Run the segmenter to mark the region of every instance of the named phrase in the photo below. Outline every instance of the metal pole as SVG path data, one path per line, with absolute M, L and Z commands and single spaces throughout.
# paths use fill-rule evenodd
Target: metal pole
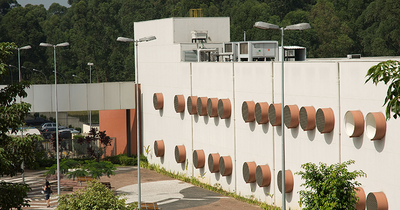
M 138 209 L 142 208 L 141 207 L 141 186 L 140 167 L 140 145 L 139 118 L 139 86 L 138 81 L 139 83 L 138 66 L 138 41 L 135 41 L 135 50 L 136 48 L 135 57 L 135 61 L 136 69 L 135 67 L 136 85 L 136 107 L 137 127 L 137 155 L 138 175 Z
M 19 77 L 19 82 L 21 82 L 21 72 L 20 57 L 20 48 L 18 48 L 18 63 Z
M 57 89 L 57 79 L 56 60 L 56 45 L 53 45 L 54 51 L 54 67 L 55 85 L 55 96 L 56 114 L 56 144 L 57 162 L 57 194 L 60 195 L 60 173 L 59 154 L 59 145 L 58 126 L 58 108 Z
M 18 62 L 19 78 L 19 83 L 21 83 L 21 72 L 20 57 L 20 48 L 18 48 Z M 24 160 L 23 160 L 21 165 L 22 173 L 22 179 L 24 185 L 25 183 L 24 168 Z M 21 140 L 23 137 L 23 130 L 21 125 Z M 20 96 L 20 100 L 22 103 L 22 99 Z
M 284 28 L 282 26 L 281 31 L 281 40 L 282 56 L 281 81 L 282 85 L 281 89 L 282 91 L 281 95 L 282 99 L 281 116 L 281 123 L 282 141 L 282 209 L 285 210 L 286 210 L 285 191 L 285 140 L 284 121 L 284 65 L 285 55 L 283 41 L 284 32 Z
M 91 130 L 92 125 L 91 114 L 91 110 L 90 108 L 89 114 L 90 128 L 89 130 Z M 89 65 L 90 69 L 90 85 L 92 83 L 91 76 L 92 75 L 91 72 L 91 65 Z

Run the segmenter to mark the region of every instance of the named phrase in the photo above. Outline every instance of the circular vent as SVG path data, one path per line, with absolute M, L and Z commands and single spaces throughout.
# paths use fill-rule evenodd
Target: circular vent
M 217 153 L 213 153 L 215 154 L 209 154 L 208 159 L 208 166 L 211 173 L 214 173 L 219 172 L 219 165 L 220 155 Z
M 230 176 L 232 173 L 232 161 L 230 156 L 222 156 L 221 158 L 220 156 L 219 166 L 219 170 L 222 176 Z
M 197 113 L 201 116 L 207 116 L 207 97 L 201 97 L 197 98 Z
M 175 95 L 174 100 L 174 106 L 176 113 L 179 113 L 184 112 L 185 108 L 185 100 L 183 95 Z
M 380 112 L 370 112 L 372 113 L 368 113 L 366 117 L 366 133 L 369 139 L 370 138 L 372 140 L 378 140 L 382 139 L 385 135 L 386 131 L 386 123 L 385 116 Z
M 189 96 L 187 99 L 187 109 L 190 115 L 197 114 L 197 98 L 199 97 L 195 96 Z
M 297 105 L 286 105 L 284 108 L 284 122 L 287 128 L 294 128 L 298 127 L 299 123 L 299 110 Z
M 154 143 L 154 148 L 155 156 L 158 157 L 163 157 L 164 155 L 164 153 L 165 149 L 163 140 L 156 140 Z
M 315 123 L 316 113 L 315 108 L 312 106 L 307 106 L 305 107 L 301 107 L 299 114 L 300 124 L 301 128 L 305 131 L 311 130 L 315 129 L 316 125 Z
M 218 114 L 221 119 L 226 119 L 230 118 L 231 114 L 231 103 L 229 99 L 220 99 L 218 102 Z
M 368 210 L 388 210 L 388 202 L 386 196 L 383 192 L 372 192 L 368 194 L 366 203 L 367 207 Z
M 177 145 L 175 148 L 175 159 L 177 163 L 184 163 L 186 159 L 186 153 L 185 146 L 183 145 Z
M 364 131 L 364 118 L 362 112 L 358 110 L 354 110 L 356 111 L 347 111 L 344 118 L 345 124 L 345 131 L 348 136 L 353 137 L 358 137 L 362 135 Z
M 194 150 L 193 155 L 193 163 L 195 167 L 196 168 L 203 168 L 205 164 L 205 155 L 203 150 Z
M 357 199 L 358 197 L 357 201 L 358 200 L 355 207 L 356 209 L 357 210 L 365 210 L 366 206 L 366 196 L 364 191 L 363 188 L 359 187 L 357 187 L 355 188 L 356 194 Z
M 266 102 L 260 102 L 255 105 L 255 117 L 258 124 L 267 124 L 269 120 L 268 118 L 269 104 Z
M 274 126 L 280 126 L 281 124 L 282 119 L 281 118 L 281 111 L 282 109 L 281 104 L 271 104 L 269 107 L 268 113 L 268 117 L 271 125 Z
M 316 123 L 318 131 L 322 133 L 329 133 L 333 131 L 335 122 L 333 110 L 330 108 L 321 108 L 317 110 L 316 117 Z
M 292 192 L 294 183 L 292 172 L 290 170 L 286 170 L 285 173 L 285 192 L 288 193 Z M 278 188 L 281 193 L 282 193 L 282 171 L 281 169 L 278 173 L 277 180 Z
M 207 112 L 210 118 L 211 117 L 218 117 L 218 98 L 208 98 L 207 103 Z
M 153 98 L 153 105 L 156 110 L 162 109 L 163 107 L 163 101 L 164 103 L 163 94 L 161 93 L 154 93 Z
M 242 116 L 244 121 L 247 122 L 253 122 L 255 119 L 254 110 L 255 112 L 255 105 L 254 101 L 244 101 L 242 105 Z
M 255 162 L 245 162 L 243 165 L 243 169 L 242 169 L 244 181 L 247 183 L 252 183 L 256 182 L 256 169 L 257 167 Z
M 270 185 L 271 179 L 271 174 L 270 169 L 268 165 L 258 165 L 256 169 L 256 178 L 257 184 L 261 187 L 266 187 Z

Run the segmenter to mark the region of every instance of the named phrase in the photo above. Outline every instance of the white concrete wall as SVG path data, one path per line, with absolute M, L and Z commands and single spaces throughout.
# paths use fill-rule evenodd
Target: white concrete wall
M 164 51 L 168 48 L 167 44 L 158 48 L 156 43 L 143 43 L 139 60 L 140 82 L 142 86 L 143 112 L 143 137 L 145 146 L 149 145 L 152 150 L 149 161 L 174 172 L 196 177 L 211 185 L 221 185 L 225 190 L 245 196 L 253 196 L 258 199 L 278 206 L 282 206 L 282 195 L 278 190 L 276 178 L 282 167 L 282 137 L 281 126 L 260 125 L 255 122 L 246 123 L 242 118 L 242 102 L 247 101 L 277 103 L 281 103 L 281 62 L 247 62 L 223 63 L 217 62 L 187 63 L 177 61 L 180 54 Z M 359 178 L 367 196 L 370 192 L 385 192 L 391 209 L 400 206 L 400 200 L 396 199 L 398 184 L 395 174 L 398 170 L 395 166 L 396 160 L 400 160 L 399 143 L 396 138 L 398 133 L 396 129 L 400 126 L 400 120 L 388 119 L 386 136 L 382 140 L 372 141 L 364 134 L 360 137 L 351 138 L 346 134 L 344 126 L 344 114 L 350 110 L 360 110 L 364 117 L 370 112 L 385 112 L 385 107 L 382 107 L 386 93 L 387 85 L 374 86 L 371 82 L 365 83 L 367 70 L 373 65 L 389 58 L 378 58 L 368 59 L 364 58 L 359 60 L 328 59 L 299 62 L 285 62 L 285 105 L 312 106 L 317 110 L 321 108 L 330 108 L 334 111 L 335 123 L 333 132 L 322 134 L 316 129 L 309 131 L 303 131 L 300 126 L 292 129 L 285 128 L 285 137 L 286 169 L 294 173 L 302 170 L 301 165 L 308 162 L 334 164 L 352 159 L 357 162 L 349 170 L 362 170 L 367 173 L 367 178 Z M 189 96 L 193 96 L 223 99 L 227 98 L 231 100 L 232 110 L 230 119 L 211 118 L 207 116 L 189 115 L 186 103 L 185 113 L 174 113 L 174 95 L 184 94 L 185 102 Z M 272 178 L 270 187 L 261 188 L 256 183 L 246 184 L 243 178 L 242 169 L 244 162 L 254 161 L 258 165 L 268 164 L 271 170 Z M 218 153 L 222 156 L 230 156 L 234 162 L 232 176 L 222 176 L 218 173 L 210 173 L 207 162 L 209 153 Z M 286 194 L 287 206 L 293 209 L 300 209 L 298 204 L 302 181 L 299 175 L 294 175 L 294 191 Z M 192 152 L 198 149 L 203 149 L 206 157 L 205 168 L 197 169 L 193 167 Z M 189 165 L 176 163 L 174 153 L 175 146 L 184 144 L 186 148 L 186 156 Z M 166 150 L 163 158 L 157 158 L 154 154 L 154 140 L 164 140 Z M 156 111 L 153 106 L 153 93 L 164 93 L 164 108 Z M 170 53 L 171 61 L 153 61 L 149 58 L 154 56 L 154 49 L 160 49 L 158 56 Z M 178 46 L 173 42 L 168 46 Z

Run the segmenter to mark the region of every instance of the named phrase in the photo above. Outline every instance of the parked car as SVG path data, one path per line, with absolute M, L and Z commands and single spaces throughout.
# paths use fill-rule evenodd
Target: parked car
M 46 123 L 50 123 L 51 121 L 48 120 L 41 117 L 38 117 L 34 119 L 24 120 L 26 125 L 31 126 L 38 126 L 42 125 Z
M 50 139 L 56 131 L 56 128 L 54 127 L 50 127 L 52 128 L 48 128 L 42 131 L 42 135 L 44 139 Z M 60 137 L 64 139 L 71 139 L 72 137 L 72 131 L 69 129 L 59 129 Z
M 50 128 L 54 128 L 54 131 L 56 127 L 56 123 L 45 123 L 41 126 L 40 130 L 43 131 L 46 129 Z M 59 126 L 59 128 L 58 126 L 59 130 L 68 128 L 64 126 Z

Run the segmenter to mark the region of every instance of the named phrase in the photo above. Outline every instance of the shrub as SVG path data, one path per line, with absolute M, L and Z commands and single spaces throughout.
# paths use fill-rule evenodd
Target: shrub
M 355 187 L 361 185 L 361 184 L 354 180 L 358 177 L 363 177 L 367 175 L 362 171 L 349 172 L 347 169 L 347 165 L 354 164 L 354 160 L 351 160 L 341 163 L 329 165 L 320 162 L 319 167 L 313 163 L 307 163 L 300 166 L 306 171 L 294 173 L 302 176 L 301 177 L 305 182 L 300 185 L 305 187 L 305 190 L 300 190 L 300 205 L 304 203 L 305 207 L 304 210 L 317 209 L 326 209 L 337 210 L 341 209 L 345 210 L 350 209 L 355 209 L 355 205 L 357 202 Z
M 62 210 L 72 210 L 79 209 L 84 210 L 101 209 L 105 209 L 126 210 L 136 208 L 132 205 L 126 206 L 126 199 L 114 194 L 112 190 L 109 189 L 104 185 L 96 181 L 88 182 L 88 186 L 83 190 L 76 191 L 72 194 L 61 195 L 58 201 L 58 205 L 57 209 Z

